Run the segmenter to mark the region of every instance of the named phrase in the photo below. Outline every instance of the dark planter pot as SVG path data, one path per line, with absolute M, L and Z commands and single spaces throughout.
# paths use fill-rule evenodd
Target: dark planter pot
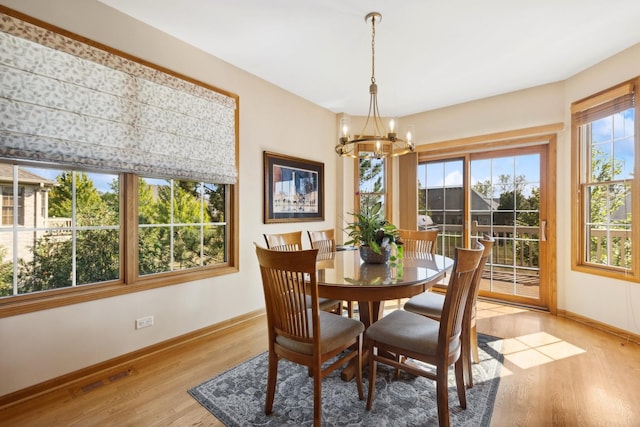
M 381 254 L 376 253 L 368 246 L 360 246 L 359 250 L 361 259 L 366 263 L 373 264 L 383 264 L 389 261 L 391 254 L 391 249 L 389 246 L 385 247 L 381 247 Z

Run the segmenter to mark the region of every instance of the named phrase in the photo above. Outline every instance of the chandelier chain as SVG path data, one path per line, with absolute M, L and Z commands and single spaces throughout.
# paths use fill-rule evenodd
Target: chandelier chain
M 375 28 L 375 24 L 376 20 L 375 16 L 371 18 L 372 26 L 372 40 L 371 44 L 372 56 L 372 69 L 371 84 L 375 84 L 376 81 L 375 76 L 375 34 L 376 36 Z

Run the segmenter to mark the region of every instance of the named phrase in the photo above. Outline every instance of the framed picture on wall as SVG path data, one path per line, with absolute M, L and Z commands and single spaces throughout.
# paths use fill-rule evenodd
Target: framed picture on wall
M 299 158 L 265 151 L 264 156 L 264 223 L 273 223 L 319 221 L 324 221 L 324 163 Z

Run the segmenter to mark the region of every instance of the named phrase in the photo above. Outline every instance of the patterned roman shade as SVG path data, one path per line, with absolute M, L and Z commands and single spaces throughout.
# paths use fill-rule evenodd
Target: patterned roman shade
M 71 166 L 114 172 L 129 172 L 151 177 L 172 178 L 227 184 L 236 183 L 236 98 L 153 67 L 5 14 L 0 14 L 0 157 L 58 163 Z

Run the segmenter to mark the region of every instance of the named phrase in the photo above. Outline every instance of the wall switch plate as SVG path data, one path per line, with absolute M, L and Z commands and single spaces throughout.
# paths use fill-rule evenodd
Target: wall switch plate
M 149 327 L 153 325 L 154 324 L 154 320 L 153 316 L 147 316 L 142 318 L 136 319 L 136 320 L 135 324 L 137 330 L 138 329 Z

